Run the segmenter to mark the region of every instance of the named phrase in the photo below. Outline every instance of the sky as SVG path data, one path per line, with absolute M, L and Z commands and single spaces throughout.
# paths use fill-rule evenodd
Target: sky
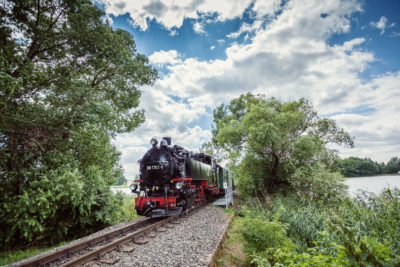
M 396 0 L 228 0 L 95 0 L 96 4 L 105 11 L 105 18 L 112 27 L 124 29 L 133 35 L 138 52 L 147 56 L 150 62 L 158 71 L 159 78 L 154 85 L 141 87 L 142 95 L 139 108 L 145 110 L 146 122 L 132 132 L 117 136 L 113 142 L 122 153 L 121 162 L 127 179 L 131 180 L 138 172 L 138 161 L 150 146 L 149 141 L 153 137 L 171 136 L 173 142 L 194 151 L 211 139 L 212 113 L 215 107 L 248 92 L 274 97 L 287 101 L 297 100 L 302 97 L 309 99 L 320 116 L 336 120 L 337 124 L 355 137 L 355 148 L 335 147 L 341 157 L 367 157 L 380 162 L 386 162 L 392 157 L 400 155 L 400 1 Z

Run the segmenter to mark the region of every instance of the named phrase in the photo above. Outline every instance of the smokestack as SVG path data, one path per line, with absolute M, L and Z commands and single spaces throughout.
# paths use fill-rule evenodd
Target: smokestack
M 167 141 L 169 147 L 171 144 L 171 137 L 163 137 L 163 140 Z

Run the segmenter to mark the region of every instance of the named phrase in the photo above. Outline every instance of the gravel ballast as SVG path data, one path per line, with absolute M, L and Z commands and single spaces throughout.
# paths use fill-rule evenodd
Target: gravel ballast
M 69 243 L 38 254 L 29 258 L 23 259 L 23 260 L 6 265 L 8 267 L 16 267 L 21 266 L 27 262 L 33 259 L 35 259 L 41 257 L 45 255 L 48 255 L 56 251 L 63 250 L 63 249 L 71 247 L 76 244 L 102 235 L 106 233 L 112 232 L 114 230 L 133 223 L 134 222 L 136 222 L 147 219 L 145 218 L 139 218 L 131 221 L 125 222 L 124 222 L 111 226 L 110 226 L 92 234 L 75 240 Z
M 225 214 L 224 209 L 209 205 L 188 215 L 188 217 L 179 219 L 177 224 L 171 224 L 164 228 L 165 232 L 157 232 L 155 238 L 146 237 L 147 243 L 140 245 L 128 242 L 127 246 L 131 247 L 134 251 L 126 252 L 113 251 L 103 256 L 106 259 L 119 259 L 113 266 L 207 266 L 209 265 L 215 249 L 229 223 L 229 216 Z M 109 264 L 105 264 L 97 261 L 88 263 L 84 266 L 110 266 Z

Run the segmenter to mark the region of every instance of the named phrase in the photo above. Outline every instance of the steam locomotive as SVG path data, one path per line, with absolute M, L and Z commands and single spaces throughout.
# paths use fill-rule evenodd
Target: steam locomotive
M 147 151 L 140 161 L 140 180 L 135 180 L 136 184 L 131 185 L 131 191 L 139 196 L 135 200 L 135 205 L 138 215 L 153 217 L 159 217 L 174 216 L 215 196 L 224 194 L 224 187 L 234 187 L 234 182 L 230 177 L 228 171 L 216 163 L 216 160 L 210 156 L 203 153 L 197 153 L 191 152 L 178 145 L 171 145 L 171 137 L 164 137 L 158 146 L 158 141 L 153 137 L 150 142 L 153 147 Z

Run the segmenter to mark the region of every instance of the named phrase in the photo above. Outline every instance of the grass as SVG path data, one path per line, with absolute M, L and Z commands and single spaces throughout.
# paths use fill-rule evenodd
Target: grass
M 226 215 L 231 216 L 234 211 L 234 209 L 232 208 L 224 208 L 224 210 L 226 214 Z
M 231 229 L 228 230 L 228 235 L 221 253 L 222 256 L 217 260 L 217 266 L 225 267 L 226 266 L 242 266 L 245 261 L 246 257 L 243 251 L 243 241 L 242 236 L 240 231 L 243 222 L 241 218 L 234 218 Z M 227 209 L 226 211 L 229 215 L 234 211 L 231 209 Z
M 127 185 L 115 185 L 111 186 L 111 188 L 129 188 L 129 186 Z
M 139 217 L 137 214 L 135 207 L 135 197 L 129 196 L 124 196 L 123 198 L 122 207 L 123 215 L 119 222 L 122 222 L 132 220 L 133 220 Z
M 34 256 L 43 252 L 48 251 L 54 248 L 59 247 L 67 243 L 68 242 L 64 241 L 57 245 L 49 247 L 45 247 L 39 248 L 41 247 L 35 247 L 24 249 L 18 250 L 4 251 L 0 252 L 0 266 L 6 265 L 20 260 Z

